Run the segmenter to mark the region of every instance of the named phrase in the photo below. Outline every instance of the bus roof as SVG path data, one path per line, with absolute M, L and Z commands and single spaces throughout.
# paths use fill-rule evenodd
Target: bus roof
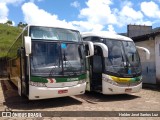
M 115 33 L 108 32 L 104 31 L 99 31 L 101 32 L 85 32 L 81 33 L 81 35 L 83 38 L 86 37 L 92 37 L 90 36 L 94 37 L 92 36 L 96 37 L 105 38 L 119 40 L 130 41 L 134 41 L 130 38 L 125 36 L 119 35 Z

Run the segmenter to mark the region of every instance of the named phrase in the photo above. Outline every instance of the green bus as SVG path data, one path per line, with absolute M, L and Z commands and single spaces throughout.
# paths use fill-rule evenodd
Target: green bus
M 45 26 L 27 25 L 11 47 L 8 52 L 7 57 L 8 58 L 7 62 L 8 64 L 7 71 L 9 79 L 18 87 L 18 92 L 20 96 L 27 96 L 29 100 L 52 98 L 82 94 L 85 92 L 86 84 L 86 75 L 87 77 L 85 58 L 93 55 L 93 46 L 92 42 L 83 42 L 80 35 L 79 31 L 71 29 L 61 28 L 55 27 Z M 89 46 L 89 54 L 84 54 L 85 43 Z

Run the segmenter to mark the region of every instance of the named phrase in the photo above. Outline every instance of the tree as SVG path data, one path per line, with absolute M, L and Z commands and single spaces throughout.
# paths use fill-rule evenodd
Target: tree
M 17 26 L 20 28 L 23 28 L 27 26 L 27 24 L 25 23 L 19 22 Z
M 13 24 L 14 23 L 10 20 L 9 20 L 4 24 L 8 24 L 6 25 L 12 26 Z

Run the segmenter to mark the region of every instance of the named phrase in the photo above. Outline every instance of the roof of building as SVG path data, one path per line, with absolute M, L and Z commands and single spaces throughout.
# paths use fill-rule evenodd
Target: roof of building
M 157 31 L 154 31 L 148 34 L 140 35 L 141 36 L 132 37 L 133 41 L 136 42 L 148 40 L 150 37 L 156 38 L 154 37 L 160 34 L 160 30 Z

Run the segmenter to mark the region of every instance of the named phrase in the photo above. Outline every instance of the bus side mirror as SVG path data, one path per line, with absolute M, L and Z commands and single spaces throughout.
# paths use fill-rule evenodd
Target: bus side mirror
M 103 57 L 108 57 L 108 49 L 107 45 L 106 45 L 102 43 L 95 42 L 94 45 L 101 47 L 101 48 L 103 52 Z
M 88 41 L 83 41 L 85 45 L 86 44 L 87 44 L 89 48 L 89 54 L 90 55 L 86 56 L 86 58 L 90 57 L 94 55 L 94 46 L 92 42 Z
M 31 54 L 31 37 L 27 36 L 25 36 L 24 40 L 25 46 L 26 56 L 30 56 L 28 55 Z
M 138 46 L 136 46 L 137 48 L 144 51 L 145 53 L 146 51 L 146 59 L 149 60 L 150 58 L 150 52 L 147 48 Z

